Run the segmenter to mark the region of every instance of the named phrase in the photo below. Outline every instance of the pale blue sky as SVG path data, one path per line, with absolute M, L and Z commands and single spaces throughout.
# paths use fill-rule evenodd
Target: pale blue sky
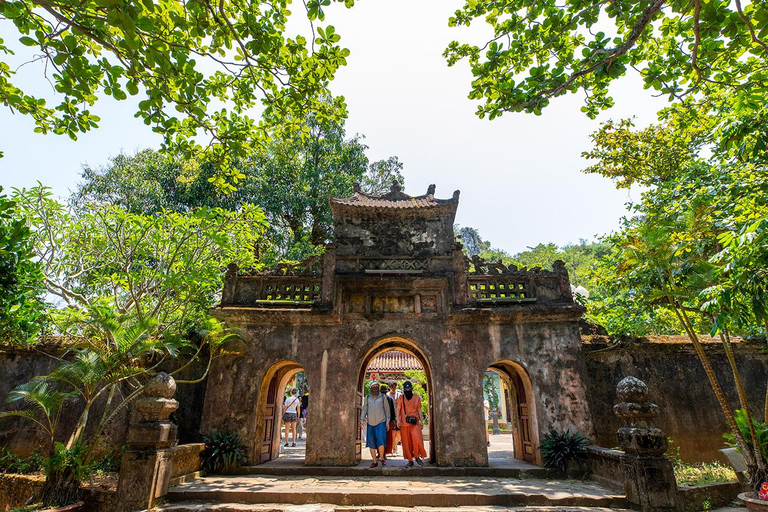
M 364 133 L 371 161 L 397 155 L 405 165 L 406 192 L 415 195 L 424 193 L 431 182 L 437 185 L 436 196 L 448 198 L 456 188 L 462 190 L 457 223 L 479 229 L 482 236 L 511 254 L 542 242 L 569 243 L 614 230 L 629 198 L 627 190 L 617 191 L 608 180 L 579 172 L 586 164 L 579 154 L 589 148 L 588 135 L 599 126 L 581 113 L 582 99 L 577 94 L 555 99 L 543 115 L 509 114 L 492 122 L 475 117 L 476 104 L 467 99 L 472 74 L 464 63 L 449 69 L 441 55 L 448 42 L 463 35 L 461 30 L 447 28 L 447 18 L 461 3 L 454 0 L 360 0 L 350 11 L 334 5 L 325 22 L 333 24 L 352 54 L 332 86 L 334 93 L 345 95 L 349 107 L 348 134 Z M 0 161 L 0 185 L 7 188 L 29 186 L 41 181 L 63 196 L 75 187 L 82 164 L 101 166 L 113 155 L 159 145 L 159 138 L 133 116 L 133 104 L 103 99 L 94 110 L 102 119 L 101 127 L 74 142 L 65 137 L 34 134 L 32 121 L 0 107 L 0 149 L 6 154 Z M 600 119 L 636 116 L 640 125 L 655 121 L 655 112 L 666 104 L 643 90 L 637 77 L 629 75 L 613 88 L 616 106 Z M 51 89 L 32 69 L 27 76 L 36 90 Z

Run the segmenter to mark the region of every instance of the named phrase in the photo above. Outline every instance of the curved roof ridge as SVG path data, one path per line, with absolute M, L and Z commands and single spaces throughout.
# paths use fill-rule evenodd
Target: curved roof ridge
M 399 209 L 412 208 L 429 208 L 436 207 L 447 204 L 458 203 L 460 191 L 455 191 L 450 199 L 438 199 L 434 197 L 435 185 L 433 184 L 429 186 L 426 194 L 418 196 L 411 196 L 402 192 L 402 187 L 395 179 L 388 193 L 378 196 L 368 194 L 362 191 L 358 183 L 354 183 L 354 193 L 352 197 L 345 198 L 329 197 L 331 205 L 341 205 L 374 208 L 395 208 Z

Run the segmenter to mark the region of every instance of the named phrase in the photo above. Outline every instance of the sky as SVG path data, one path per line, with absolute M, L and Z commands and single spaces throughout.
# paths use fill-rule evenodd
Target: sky
M 580 155 L 589 148 L 589 136 L 602 121 L 635 116 L 639 127 L 653 122 L 666 101 L 643 90 L 638 76 L 626 75 L 611 89 L 617 106 L 593 121 L 579 111 L 583 101 L 577 94 L 555 98 L 541 116 L 513 112 L 492 121 L 475 116 L 477 103 L 467 99 L 472 75 L 465 62 L 449 68 L 441 54 L 452 39 L 481 43 L 482 30 L 448 28 L 448 18 L 462 3 L 454 0 L 358 0 L 352 10 L 336 4 L 327 11 L 326 24 L 333 24 L 352 54 L 332 85 L 333 94 L 345 96 L 349 110 L 347 135 L 364 134 L 370 161 L 396 156 L 404 163 L 405 193 L 423 195 L 430 184 L 436 184 L 436 197 L 449 199 L 455 189 L 461 192 L 456 224 L 477 228 L 484 239 L 512 254 L 541 243 L 569 244 L 591 239 L 616 229 L 628 201 L 639 198 L 639 191 L 617 190 L 608 179 L 580 172 L 589 164 Z M 160 138 L 134 117 L 135 103 L 104 98 L 92 109 L 102 118 L 101 127 L 74 140 L 59 136 L 34 134 L 32 120 L 0 108 L 0 175 L 0 187 L 30 187 L 41 181 L 62 198 L 75 188 L 83 165 L 102 166 L 116 155 L 159 146 Z M 50 87 L 33 68 L 23 75 L 20 84 L 33 90 L 50 92 Z

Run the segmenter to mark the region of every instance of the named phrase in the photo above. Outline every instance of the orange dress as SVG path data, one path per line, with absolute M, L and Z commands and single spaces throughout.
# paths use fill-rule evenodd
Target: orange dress
M 422 426 L 422 406 L 420 397 L 414 394 L 410 400 L 406 399 L 403 394 L 397 401 L 398 415 L 397 413 L 398 421 L 401 431 L 401 441 L 403 449 L 403 455 L 405 459 L 410 460 L 419 457 L 426 458 L 427 454 L 423 443 Z M 406 416 L 415 416 L 418 420 L 418 424 L 410 424 L 406 422 Z

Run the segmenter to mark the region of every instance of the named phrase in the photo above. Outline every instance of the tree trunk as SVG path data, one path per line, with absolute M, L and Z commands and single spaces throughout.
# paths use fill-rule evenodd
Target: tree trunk
M 711 362 L 705 352 L 701 343 L 690 322 L 685 311 L 677 300 L 674 299 L 670 301 L 677 316 L 689 337 L 700 360 L 720 406 L 730 428 L 741 448 L 747 465 L 756 468 L 756 464 L 752 452 L 738 429 L 733 413 L 712 366 Z
M 728 330 L 724 328 L 720 335 L 721 341 L 734 377 L 740 404 L 745 413 L 750 433 L 755 460 L 758 468 L 762 470 L 766 469 L 765 461 L 763 459 L 754 426 L 751 412 L 742 380 L 737 368 Z

